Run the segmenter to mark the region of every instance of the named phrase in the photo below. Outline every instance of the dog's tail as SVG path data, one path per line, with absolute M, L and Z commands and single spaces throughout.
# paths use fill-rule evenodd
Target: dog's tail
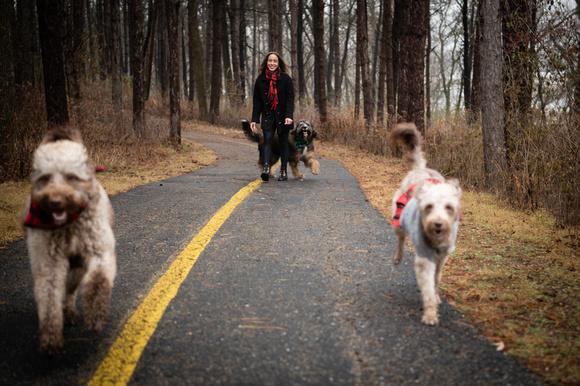
M 411 169 L 421 169 L 426 168 L 426 161 L 421 148 L 423 140 L 421 134 L 413 123 L 400 123 L 395 126 L 389 136 L 388 141 L 391 146 L 396 147 L 396 145 L 400 145 L 403 149 L 403 159 Z
M 242 119 L 241 121 L 242 127 L 244 133 L 247 138 L 248 139 L 253 142 L 259 143 L 260 137 L 260 136 L 257 132 L 253 132 L 251 129 L 250 124 L 246 119 Z
M 60 140 L 67 140 L 83 144 L 82 136 L 80 131 L 77 127 L 70 125 L 62 125 L 60 126 L 55 126 L 49 129 L 43 136 L 41 143 L 42 144 L 59 141 Z

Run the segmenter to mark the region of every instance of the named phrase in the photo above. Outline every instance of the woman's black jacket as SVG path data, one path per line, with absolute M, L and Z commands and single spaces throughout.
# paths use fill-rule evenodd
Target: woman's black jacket
M 270 131 L 277 127 L 281 130 L 284 128 L 285 118 L 293 119 L 294 105 L 294 90 L 291 78 L 288 74 L 282 73 L 276 83 L 278 99 L 278 103 L 275 112 L 269 109 L 267 98 L 270 82 L 264 74 L 259 75 L 255 83 L 253 98 L 252 122 L 260 123 L 260 115 L 262 115 L 263 122 L 261 124 L 262 130 Z

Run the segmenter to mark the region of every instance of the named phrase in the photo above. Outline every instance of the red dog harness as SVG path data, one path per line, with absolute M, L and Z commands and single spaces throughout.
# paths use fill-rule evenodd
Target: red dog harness
M 393 226 L 400 227 L 400 217 L 402 213 L 404 208 L 409 201 L 412 197 L 417 184 L 414 184 L 404 193 L 396 200 L 396 211 L 394 217 L 393 215 L 392 224 Z M 425 180 L 440 185 L 441 181 L 433 179 L 427 179 Z

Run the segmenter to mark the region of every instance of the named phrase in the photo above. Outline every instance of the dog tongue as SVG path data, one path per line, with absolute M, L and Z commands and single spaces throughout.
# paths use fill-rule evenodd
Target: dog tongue
M 59 211 L 55 211 L 52 213 L 54 221 L 57 223 L 61 224 L 65 222 L 67 218 L 67 214 L 65 210 L 57 210 Z

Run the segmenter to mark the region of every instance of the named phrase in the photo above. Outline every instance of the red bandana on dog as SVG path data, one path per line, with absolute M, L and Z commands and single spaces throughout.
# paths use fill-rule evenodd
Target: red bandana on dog
M 394 217 L 393 215 L 392 224 L 393 226 L 400 227 L 400 217 L 402 213 L 404 208 L 408 202 L 412 198 L 412 194 L 418 184 L 414 184 L 404 193 L 397 199 L 396 204 L 396 211 Z M 435 184 L 439 184 L 442 182 L 434 179 L 426 179 L 426 181 L 429 181 Z
M 69 217 L 65 223 L 61 224 L 56 223 L 51 215 L 41 211 L 37 204 L 31 200 L 30 209 L 28 214 L 25 220 L 24 225 L 28 227 L 43 229 L 53 229 L 58 228 L 71 223 L 75 221 L 80 215 L 87 205 L 86 202 L 83 206 L 79 211 L 73 214 Z
M 280 69 L 275 70 L 277 71 L 271 72 L 266 69 L 265 74 L 266 78 L 270 80 L 268 96 L 268 102 L 269 106 L 272 111 L 276 110 L 277 104 L 278 104 L 278 100 L 276 82 L 281 73 Z

